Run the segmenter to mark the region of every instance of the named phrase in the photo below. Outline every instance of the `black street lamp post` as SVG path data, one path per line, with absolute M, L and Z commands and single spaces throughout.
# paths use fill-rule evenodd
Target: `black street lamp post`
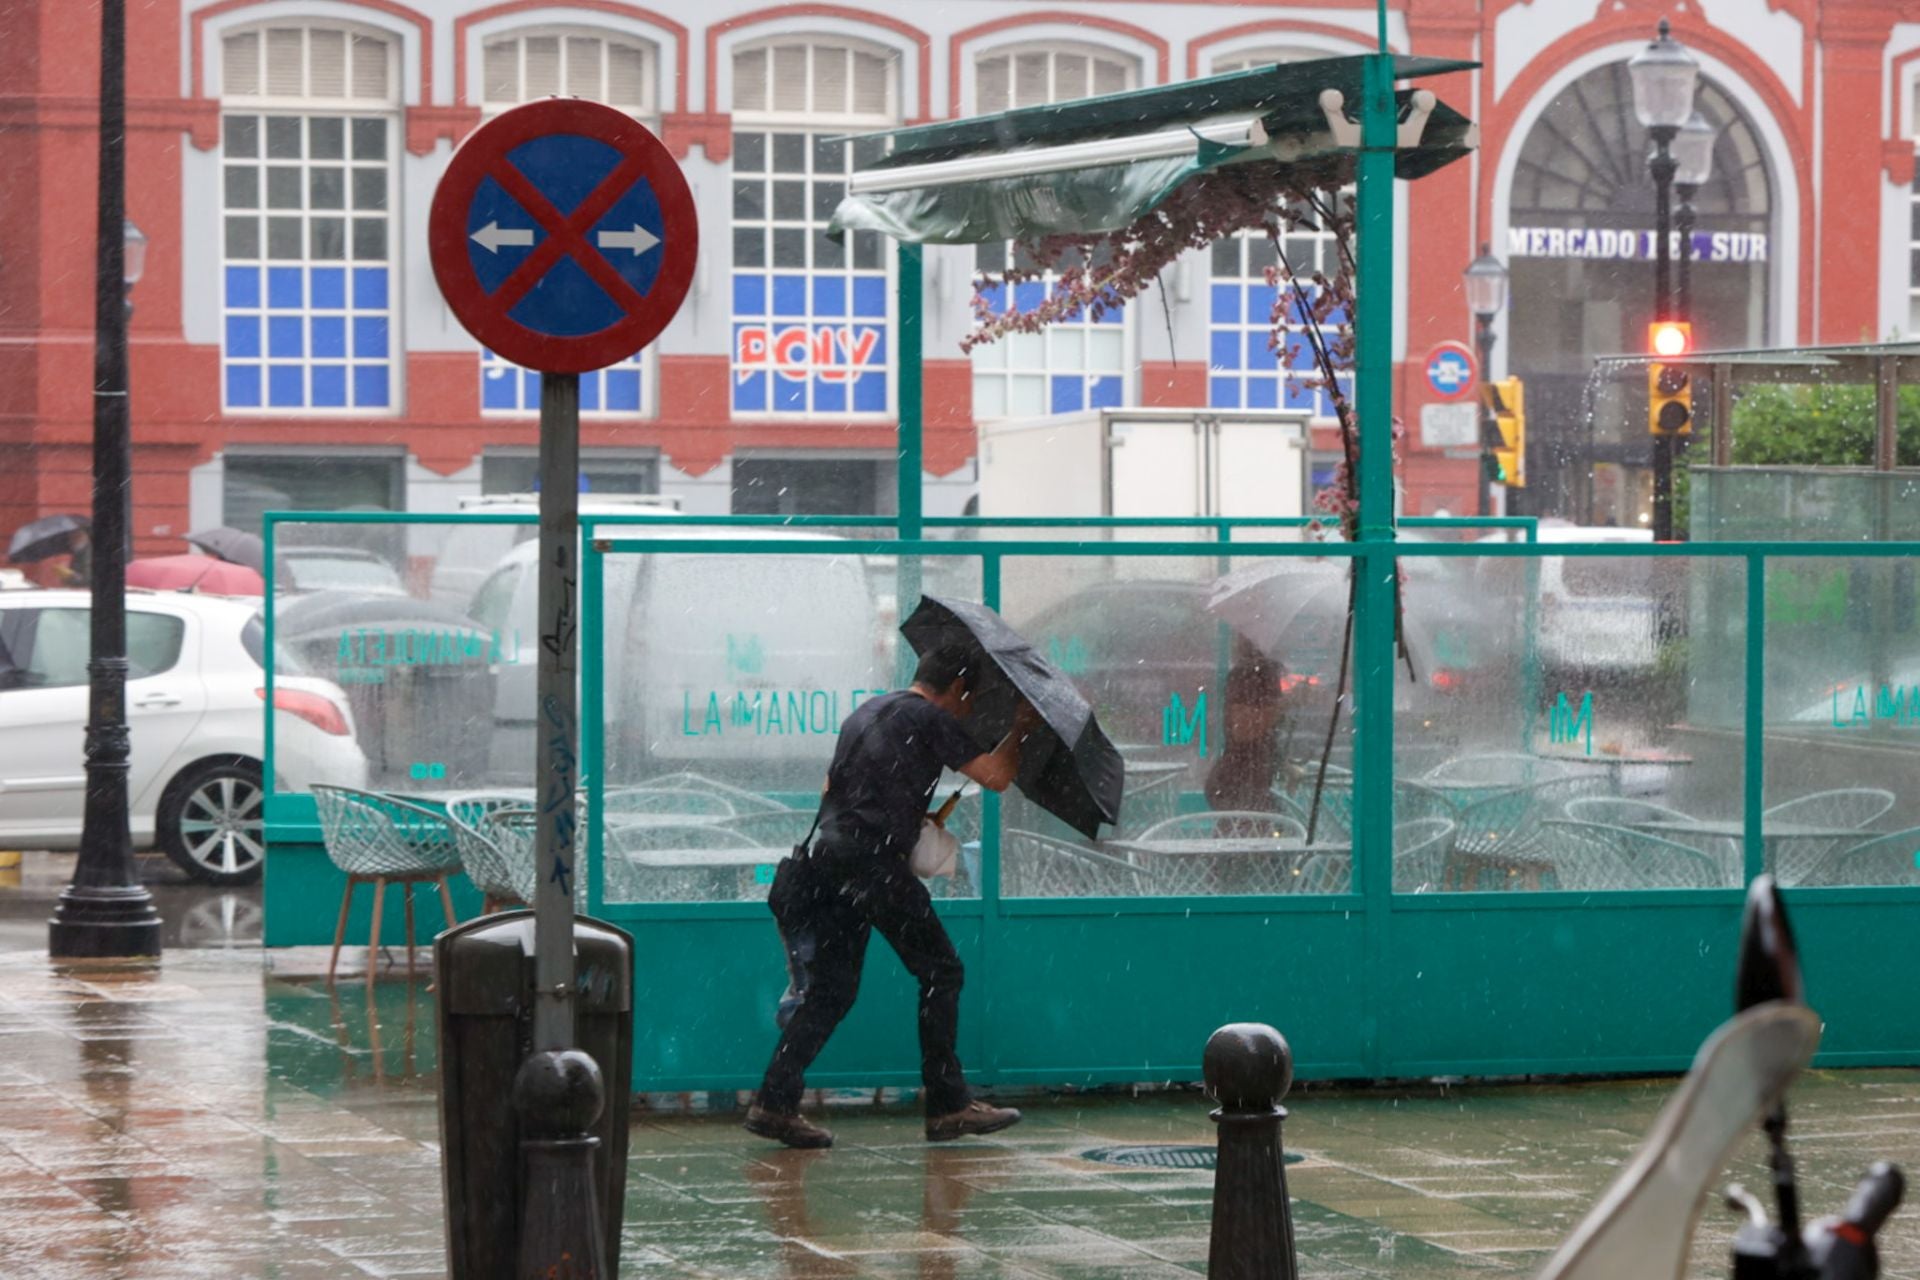
M 1506 266 L 1491 253 L 1489 245 L 1483 243 L 1479 255 L 1464 271 L 1464 281 L 1469 307 L 1476 319 L 1476 341 L 1480 378 L 1483 384 L 1492 382 L 1492 353 L 1495 342 L 1494 321 L 1507 302 L 1509 278 Z M 1478 490 L 1478 515 L 1491 515 L 1491 494 L 1496 468 L 1494 452 L 1497 428 L 1486 397 L 1482 394 L 1479 407 L 1480 475 Z
M 89 706 L 85 746 L 86 789 L 81 846 L 72 882 L 63 892 L 48 927 L 51 958 L 158 957 L 161 947 L 159 916 L 134 864 L 129 829 L 125 573 L 131 525 L 131 453 L 128 396 L 128 296 L 144 265 L 146 239 L 124 215 L 125 69 L 125 0 L 102 0 L 95 348 Z
M 1654 146 L 1648 162 L 1655 189 L 1656 276 L 1655 281 L 1655 323 L 1672 320 L 1671 263 L 1671 192 L 1678 166 L 1671 145 L 1693 113 L 1694 95 L 1700 64 L 1671 36 L 1669 22 L 1661 19 L 1656 40 L 1629 62 L 1636 117 L 1648 131 Z M 1656 541 L 1672 540 L 1672 438 L 1657 433 L 1653 440 L 1653 530 Z

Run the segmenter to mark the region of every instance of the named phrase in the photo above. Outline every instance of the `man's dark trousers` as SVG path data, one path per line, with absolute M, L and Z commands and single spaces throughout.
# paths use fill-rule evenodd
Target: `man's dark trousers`
M 757 1097 L 758 1106 L 777 1113 L 796 1112 L 803 1092 L 803 1075 L 854 1003 L 870 934 L 877 928 L 919 984 L 919 1026 L 926 1115 L 937 1116 L 959 1111 L 971 1101 L 955 1048 L 963 967 L 922 883 L 898 856 L 816 847 L 809 870 L 817 890 L 813 911 L 816 951 L 805 996 L 783 1032 Z

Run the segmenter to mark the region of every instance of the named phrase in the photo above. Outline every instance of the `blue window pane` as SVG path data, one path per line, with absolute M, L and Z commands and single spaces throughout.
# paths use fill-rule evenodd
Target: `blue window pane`
M 1122 378 L 1113 374 L 1092 379 L 1087 400 L 1090 408 L 1117 408 L 1122 406 Z
M 1241 379 L 1234 377 L 1210 377 L 1209 382 L 1209 408 L 1241 408 Z
M 520 407 L 529 411 L 536 411 L 539 405 L 541 392 L 540 383 L 540 375 L 536 372 L 528 370 L 519 370 L 518 375 L 520 386 Z
M 260 341 L 260 322 L 257 317 L 245 316 L 229 316 L 226 321 L 226 351 L 229 357 L 246 358 L 258 358 L 261 352 Z
M 807 383 L 803 380 L 795 380 L 782 376 L 774 379 L 775 408 L 782 411 L 803 411 L 807 408 L 806 397 Z
M 605 385 L 603 396 L 604 408 L 609 411 L 637 412 L 640 408 L 640 373 L 637 369 L 615 368 L 606 371 L 604 375 Z
M 767 374 L 763 372 L 754 372 L 741 376 L 736 374 L 733 395 L 733 408 L 737 411 L 764 411 L 767 407 Z
M 601 387 L 602 375 L 597 372 L 582 375 L 579 381 L 579 408 L 583 411 L 598 411 L 601 407 Z
M 1272 409 L 1278 407 L 1278 393 L 1280 380 L 1276 377 L 1251 377 L 1246 380 L 1246 407 L 1252 409 Z
M 1211 321 L 1216 324 L 1238 324 L 1241 320 L 1238 287 L 1233 285 L 1213 284 L 1211 288 Z
M 883 278 L 861 277 L 853 281 L 853 315 L 865 318 L 883 318 L 887 315 L 886 292 L 886 282 Z
M 376 267 L 355 267 L 353 271 L 353 290 L 354 306 L 359 309 L 384 310 L 388 304 L 388 273 L 386 268 Z
M 268 353 L 271 357 L 297 358 L 304 354 L 304 346 L 302 338 L 302 321 L 297 316 L 270 316 L 268 320 Z
M 1300 325 L 1313 324 L 1313 290 L 1293 291 L 1289 290 L 1286 308 L 1287 319 L 1289 323 Z
M 1344 326 L 1347 322 L 1347 309 L 1342 305 L 1337 304 L 1329 310 L 1327 318 L 1324 323 L 1325 327 L 1330 329 L 1335 327 Z
M 272 407 L 305 407 L 305 396 L 303 370 L 300 366 L 270 365 L 268 369 L 268 405 Z
M 881 414 L 887 410 L 887 379 L 884 373 L 866 373 L 853 384 L 854 411 Z
M 982 286 L 979 290 L 979 295 L 991 313 L 998 313 L 1006 309 L 1006 288 L 1001 282 Z
M 516 396 L 518 371 L 500 365 L 483 365 L 482 384 L 483 408 L 490 410 L 511 410 L 519 407 Z
M 289 267 L 268 268 L 267 294 L 269 306 L 279 309 L 297 309 L 303 305 L 302 269 Z
M 1297 372 L 1318 372 L 1318 365 L 1310 339 L 1301 334 L 1291 332 L 1287 337 L 1285 356 L 1286 367 Z
M 383 365 L 356 365 L 353 370 L 354 398 L 354 407 L 367 408 L 386 407 L 389 403 L 389 369 Z
M 845 383 L 820 381 L 815 388 L 815 410 L 822 412 L 844 412 L 847 408 L 847 387 Z
M 1050 411 L 1054 413 L 1075 412 L 1085 407 L 1085 378 L 1079 375 L 1052 375 L 1050 379 Z
M 1040 282 L 1026 281 L 1014 285 L 1014 309 L 1021 313 L 1028 313 L 1036 310 L 1045 302 L 1046 286 Z
M 354 354 L 359 359 L 384 358 L 389 354 L 388 344 L 389 322 L 385 317 L 356 316 L 353 323 Z
M 773 293 L 774 302 L 773 307 L 774 314 L 781 316 L 804 316 L 806 312 L 806 276 L 780 275 L 774 278 Z
M 765 363 L 769 359 L 767 326 L 754 324 L 748 325 L 735 324 L 734 329 L 734 360 L 743 365 L 756 365 Z
M 1261 285 L 1246 287 L 1246 323 L 1265 325 L 1270 323 L 1273 310 L 1278 300 L 1278 290 L 1272 286 Z
M 1318 406 L 1318 397 L 1316 393 L 1306 388 L 1300 380 L 1289 378 L 1286 385 L 1285 407 L 1291 410 L 1300 410 L 1315 411 Z
M 318 359 L 344 359 L 346 355 L 346 322 L 344 317 L 333 317 L 322 316 L 311 319 L 311 354 Z M 276 318 L 271 322 L 276 325 L 280 322 Z
M 227 267 L 226 272 L 226 305 L 231 308 L 257 308 L 260 304 L 260 272 L 258 268 L 246 267 Z
M 871 337 L 871 345 L 867 348 L 865 358 L 860 367 L 864 369 L 885 369 L 889 360 L 887 332 L 883 327 L 869 326 L 855 329 L 854 336 L 856 347 L 865 345 Z
M 733 279 L 733 310 L 736 315 L 747 316 L 757 316 L 766 314 L 767 306 L 766 276 L 750 274 L 736 274 Z
M 313 307 L 317 309 L 344 309 L 346 305 L 345 269 L 337 267 L 315 268 L 310 271 L 310 288 Z
M 1121 325 L 1124 320 L 1124 311 L 1116 299 L 1113 303 L 1105 307 L 1101 315 L 1095 318 L 1097 323 L 1113 325 Z
M 1269 348 L 1272 337 L 1270 331 L 1248 331 L 1245 340 L 1245 367 L 1249 369 L 1268 369 L 1273 367 L 1277 360 L 1276 353 Z M 1285 335 L 1282 341 L 1290 339 L 1292 335 Z
M 1238 332 L 1230 330 L 1215 330 L 1211 336 L 1211 348 L 1210 363 L 1214 369 L 1239 369 L 1240 340 Z
M 261 402 L 261 371 L 258 365 L 231 365 L 226 372 L 226 397 L 229 405 L 235 407 L 258 407 Z
M 821 276 L 813 280 L 813 310 L 815 315 L 823 317 L 844 317 L 847 313 L 847 282 L 843 276 Z
M 312 388 L 312 402 L 315 407 L 338 408 L 347 406 L 346 366 L 342 365 L 314 365 L 311 376 Z

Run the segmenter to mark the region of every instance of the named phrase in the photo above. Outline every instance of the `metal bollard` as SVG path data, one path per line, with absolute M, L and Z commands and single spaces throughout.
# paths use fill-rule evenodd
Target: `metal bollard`
M 1210 1280 L 1297 1280 L 1298 1270 L 1280 1130 L 1287 1111 L 1278 1104 L 1290 1088 L 1292 1073 L 1291 1051 L 1278 1030 L 1260 1023 L 1240 1023 L 1223 1026 L 1209 1038 L 1202 1062 L 1207 1093 L 1221 1105 L 1210 1116 L 1219 1126 L 1208 1270 Z
M 600 1071 L 590 1056 L 579 1050 L 537 1052 L 527 1059 L 514 1080 L 512 1101 L 521 1121 L 526 1200 L 517 1271 L 522 1280 L 611 1280 L 605 1260 L 594 1159 L 600 1140 L 589 1132 L 605 1107 L 605 1091 Z

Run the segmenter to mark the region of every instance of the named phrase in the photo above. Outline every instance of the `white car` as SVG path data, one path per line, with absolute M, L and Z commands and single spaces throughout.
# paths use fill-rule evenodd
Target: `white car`
M 399 574 L 389 562 L 370 551 L 349 547 L 295 545 L 279 549 L 276 554 L 276 574 L 278 589 L 283 593 L 303 593 L 327 590 L 348 591 L 363 595 L 406 596 L 407 592 Z
M 256 602 L 195 594 L 128 591 L 126 626 L 128 669 L 125 698 L 132 745 L 128 786 L 131 834 L 135 849 L 157 847 L 192 877 L 213 884 L 246 884 L 261 875 L 264 853 L 264 633 Z M 84 733 L 89 711 L 90 595 L 82 590 L 14 591 L 0 595 L 0 847 L 72 849 L 79 845 L 85 796 Z M 277 788 L 302 789 L 315 782 L 364 787 L 368 771 L 343 692 L 327 681 L 291 673 L 285 656 L 275 666 Z
M 1588 679 L 1643 674 L 1654 669 L 1659 643 L 1660 599 L 1685 571 L 1683 562 L 1636 556 L 1546 556 L 1539 558 L 1538 656 L 1552 679 L 1557 674 Z M 1577 526 L 1542 521 L 1537 530 L 1538 543 L 1653 543 L 1650 530 L 1607 526 Z M 1481 541 L 1507 541 L 1507 536 L 1498 533 Z

